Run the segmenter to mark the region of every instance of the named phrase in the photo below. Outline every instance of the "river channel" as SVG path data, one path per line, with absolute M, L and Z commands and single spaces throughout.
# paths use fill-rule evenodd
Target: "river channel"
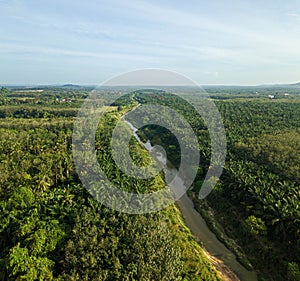
M 257 277 L 255 272 L 248 270 L 238 262 L 235 256 L 222 242 L 218 240 L 214 233 L 210 230 L 205 221 L 202 217 L 194 208 L 193 202 L 185 193 L 176 203 L 180 210 L 184 218 L 186 224 L 190 229 L 193 234 L 201 241 L 202 245 L 206 250 L 211 255 L 223 261 L 238 277 L 242 281 L 257 281 Z M 148 139 L 147 143 L 142 142 L 140 138 L 137 133 L 138 130 L 127 120 L 124 118 L 122 118 L 129 126 L 132 131 L 135 138 L 136 138 L 150 153 L 153 147 Z M 169 174 L 176 173 L 178 172 L 169 162 L 167 167 Z M 161 153 L 160 155 L 156 155 L 156 158 L 161 162 L 166 163 L 166 160 Z M 183 181 L 181 180 L 181 181 L 183 185 Z

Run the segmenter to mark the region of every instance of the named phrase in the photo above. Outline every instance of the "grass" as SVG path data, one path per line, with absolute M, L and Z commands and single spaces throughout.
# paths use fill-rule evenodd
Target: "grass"
M 175 205 L 171 205 L 163 211 L 166 218 L 168 224 L 174 236 L 176 241 L 182 252 L 183 260 L 184 263 L 183 280 L 197 281 L 204 280 L 208 281 L 213 280 L 220 281 L 222 280 L 219 276 L 215 268 L 208 259 L 205 255 L 203 250 L 198 242 L 196 241 L 189 228 L 185 225 L 184 220 L 179 210 Z

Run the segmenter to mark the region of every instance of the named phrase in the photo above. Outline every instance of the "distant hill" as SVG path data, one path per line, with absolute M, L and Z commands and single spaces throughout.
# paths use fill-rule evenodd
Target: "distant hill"
M 300 87 L 300 82 L 293 84 L 290 85 L 293 86 Z
M 77 89 L 82 87 L 82 86 L 74 84 L 65 84 L 60 87 L 62 88 L 66 88 Z
M 296 83 L 290 84 L 269 84 L 259 85 L 259 87 L 272 88 L 274 87 L 279 88 L 300 88 L 300 82 Z

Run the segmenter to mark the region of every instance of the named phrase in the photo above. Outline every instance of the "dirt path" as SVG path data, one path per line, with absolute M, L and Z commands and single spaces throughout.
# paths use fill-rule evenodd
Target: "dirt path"
M 204 247 L 203 249 L 204 253 L 206 256 L 211 262 L 215 267 L 219 275 L 222 279 L 224 281 L 240 281 L 240 279 L 233 273 L 229 267 L 224 264 L 224 262 L 208 253 L 205 249 Z

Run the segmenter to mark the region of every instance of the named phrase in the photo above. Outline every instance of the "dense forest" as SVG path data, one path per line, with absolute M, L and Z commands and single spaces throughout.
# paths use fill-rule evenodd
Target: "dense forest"
M 299 262 L 300 250 L 300 210 L 299 206 L 300 198 L 299 178 L 300 126 L 300 100 L 298 95 L 278 95 L 276 99 L 269 99 L 267 90 L 265 95 L 260 97 L 245 93 L 236 95 L 214 93 L 215 103 L 222 115 L 227 137 L 227 158 L 223 173 L 214 191 L 204 200 L 200 200 L 197 196 L 202 184 L 204 176 L 209 166 L 210 153 L 209 144 L 209 136 L 204 123 L 193 109 L 183 101 L 174 96 L 166 101 L 151 94 L 138 96 L 139 103 L 160 102 L 168 105 L 172 105 L 187 118 L 197 134 L 200 146 L 201 160 L 197 180 L 189 194 L 193 198 L 196 208 L 206 219 L 211 228 L 225 245 L 235 253 L 239 261 L 246 267 L 250 269 L 254 268 L 258 271 L 260 280 L 300 280 Z M 169 132 L 152 126 L 142 129 L 142 133 L 154 143 L 165 147 L 170 159 L 177 165 L 180 160 L 180 148 L 174 144 L 174 136 Z
M 207 258 L 187 227 L 175 204 L 161 211 L 143 215 L 130 215 L 111 210 L 94 199 L 82 185 L 75 170 L 72 155 L 72 133 L 74 119 L 82 103 L 91 89 L 85 89 L 49 88 L 31 90 L 2 88 L 0 98 L 0 256 L 0 280 L 208 280 L 221 280 L 216 270 Z M 172 94 L 152 91 L 136 92 L 110 106 L 103 104 L 106 111 L 104 121 L 99 125 L 96 137 L 97 156 L 101 166 L 111 180 L 121 188 L 137 193 L 155 191 L 164 186 L 163 174 L 147 180 L 135 180 L 121 172 L 114 162 L 109 148 L 112 130 L 122 115 L 137 104 L 161 104 L 174 108 L 188 120 L 199 140 L 201 162 L 196 180 L 188 195 L 193 198 L 195 206 L 221 241 L 233 252 L 244 266 L 257 272 L 260 280 L 300 281 L 299 259 L 300 255 L 300 168 L 299 164 L 300 134 L 300 97 L 292 90 L 280 89 L 275 99 L 267 97 L 275 89 L 251 89 L 209 89 L 210 94 L 222 116 L 227 136 L 227 156 L 223 174 L 213 192 L 204 200 L 199 200 L 197 196 L 210 162 L 210 140 L 206 124 L 190 105 Z M 164 147 L 171 163 L 177 168 L 180 164 L 180 147 L 172 132 L 151 124 L 138 131 L 141 138 Z M 140 165 L 149 161 L 148 153 L 133 137 L 130 147 L 132 159 Z M 289 96 L 283 95 L 289 90 Z
M 92 197 L 81 184 L 75 171 L 72 156 L 72 131 L 74 118 L 82 101 L 86 96 L 86 92 L 53 90 L 21 92 L 2 89 L 1 102 L 0 137 L 1 176 L 0 199 L 0 280 L 184 280 L 221 280 L 213 266 L 208 260 L 185 224 L 178 209 L 173 205 L 162 211 L 151 214 L 139 215 L 129 215 L 108 209 Z M 99 161 L 109 176 L 116 184 L 124 182 L 123 175 L 113 163 L 109 149 L 110 135 L 115 124 L 123 113 L 129 109 L 114 106 L 109 109 L 98 131 L 96 145 Z M 125 185 L 119 187 L 136 192 L 156 190 L 164 186 L 163 178 L 159 174 L 156 178 L 140 182 L 127 176 Z M 130 148 L 134 159 L 138 162 L 147 161 L 148 154 L 134 139 Z

